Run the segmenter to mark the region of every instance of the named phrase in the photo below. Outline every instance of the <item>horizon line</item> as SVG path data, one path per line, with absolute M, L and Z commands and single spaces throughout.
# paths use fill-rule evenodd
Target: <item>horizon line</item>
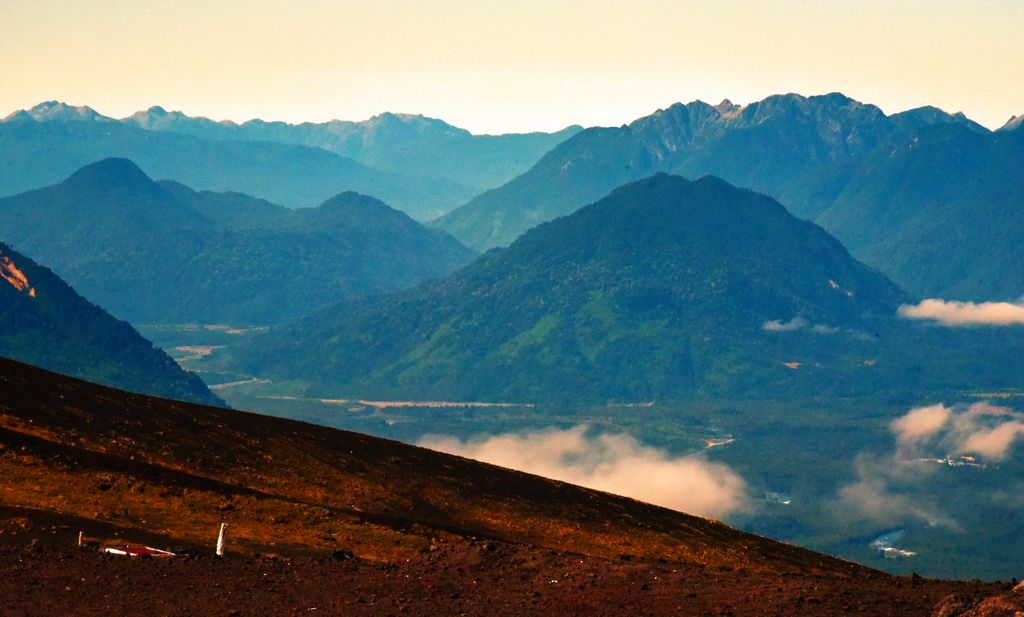
M 727 103 L 735 105 L 742 109 L 775 97 L 794 96 L 807 99 L 836 95 L 840 95 L 862 105 L 878 108 L 887 118 L 919 109 L 928 108 L 937 109 L 950 116 L 959 116 L 984 128 L 991 132 L 995 132 L 1024 114 L 1013 114 L 998 126 L 991 126 L 973 118 L 962 110 L 951 112 L 936 105 L 927 104 L 894 111 L 886 111 L 881 105 L 863 101 L 836 90 L 829 92 L 807 95 L 796 92 L 775 93 L 756 100 L 744 103 L 736 103 L 728 97 L 716 104 L 697 98 L 685 103 L 680 99 L 665 106 L 659 106 L 644 114 L 619 123 L 592 124 L 588 125 L 581 122 L 571 122 L 555 129 L 536 128 L 529 130 L 492 131 L 476 132 L 449 119 L 421 112 L 400 112 L 386 109 L 359 120 L 342 118 L 335 116 L 325 119 L 310 118 L 304 119 L 291 118 L 287 119 L 257 116 L 243 120 L 227 117 L 217 118 L 198 112 L 189 112 L 182 109 L 171 109 L 159 103 L 142 108 L 123 116 L 106 114 L 90 104 L 75 105 L 58 98 L 44 99 L 29 107 L 19 107 L 0 117 L 0 122 L 6 121 L 20 112 L 29 112 L 36 107 L 47 104 L 57 104 L 76 109 L 88 109 L 105 119 L 121 122 L 130 119 L 132 115 L 159 108 L 169 114 L 181 113 L 189 119 L 206 120 L 219 124 L 242 126 L 249 122 L 281 123 L 293 126 L 305 124 L 325 124 L 336 122 L 364 124 L 382 116 L 410 117 L 438 121 L 468 132 L 474 136 L 494 136 L 539 133 L 556 133 L 573 127 L 592 128 L 612 128 L 626 125 L 677 105 L 687 105 L 699 103 L 714 107 Z

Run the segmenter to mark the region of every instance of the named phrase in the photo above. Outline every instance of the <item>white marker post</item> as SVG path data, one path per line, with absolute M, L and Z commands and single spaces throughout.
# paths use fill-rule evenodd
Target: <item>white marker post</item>
M 220 527 L 216 548 L 216 557 L 223 557 L 224 553 L 226 536 L 227 523 L 222 523 Z
M 78 535 L 78 541 L 77 543 L 78 547 L 82 547 L 84 544 L 84 531 L 80 531 Z

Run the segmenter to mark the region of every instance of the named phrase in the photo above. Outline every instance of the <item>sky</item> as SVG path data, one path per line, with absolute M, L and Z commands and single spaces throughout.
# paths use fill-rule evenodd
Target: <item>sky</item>
M 308 121 L 361 120 L 383 111 L 422 113 L 483 134 L 558 129 L 568 125 L 619 125 L 677 102 L 731 100 L 742 105 L 778 93 L 820 94 L 838 91 L 892 113 L 927 104 L 963 113 L 993 129 L 1024 110 L 1024 0 L 842 0 L 607 1 L 603 0 L 332 1 L 224 0 L 1 0 L 0 5 L 0 116 L 51 99 L 90 107 L 119 118 L 154 105 L 218 119 Z

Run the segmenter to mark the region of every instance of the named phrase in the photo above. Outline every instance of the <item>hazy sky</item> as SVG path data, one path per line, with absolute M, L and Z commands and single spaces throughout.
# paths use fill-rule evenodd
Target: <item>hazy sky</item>
M 927 103 L 965 114 L 995 128 L 1024 111 L 1024 0 L 888 0 L 673 1 L 491 0 L 419 2 L 394 0 L 343 1 L 207 0 L 0 0 L 0 115 L 50 99 L 91 106 L 117 118 L 154 104 L 212 118 L 301 120 L 362 119 L 385 110 L 437 116 L 476 132 L 551 130 L 572 123 L 618 125 L 677 101 L 729 99 L 744 104 L 781 91 L 811 94 L 840 91 L 891 113 Z

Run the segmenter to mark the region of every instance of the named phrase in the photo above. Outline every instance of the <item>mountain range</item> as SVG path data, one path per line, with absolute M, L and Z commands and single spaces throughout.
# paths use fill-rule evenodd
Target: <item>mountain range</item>
M 795 218 L 773 199 L 708 176 L 694 182 L 661 174 L 620 188 L 591 205 L 529 231 L 506 249 L 494 249 L 453 275 L 403 292 L 330 307 L 230 350 L 234 368 L 253 375 L 304 381 L 319 395 L 493 401 L 587 403 L 691 398 L 844 396 L 916 388 L 1008 387 L 1020 382 L 1024 374 L 1009 365 L 991 369 L 991 354 L 1008 357 L 1022 349 L 1020 337 L 985 332 L 966 335 L 898 320 L 897 307 L 913 298 L 882 275 L 854 259 L 837 240 L 815 224 Z M 928 355 L 943 350 L 941 362 Z
M 337 195 L 317 207 L 292 210 L 237 193 L 197 192 L 176 182 L 155 182 L 127 159 L 108 159 L 82 167 L 62 183 L 0 200 L 0 238 L 46 262 L 81 292 L 120 317 L 134 322 L 266 324 L 294 317 L 346 297 L 390 291 L 443 275 L 466 263 L 474 254 L 443 232 L 426 228 L 376 199 L 350 192 Z
M 532 165 L 543 153 L 578 130 L 575 126 L 553 134 L 476 136 L 436 119 L 387 113 L 362 123 L 339 122 L 293 125 L 255 120 L 241 125 L 214 122 L 156 108 L 119 120 L 101 115 L 87 106 L 75 107 L 51 100 L 27 110 L 16 111 L 0 122 L 0 163 L 6 172 L 0 180 L 0 197 L 55 183 L 86 164 L 108 157 L 130 158 L 156 177 L 173 179 L 201 190 L 242 192 L 290 207 L 311 207 L 342 191 L 354 191 L 380 198 L 421 221 L 434 218 L 464 203 L 481 190 L 500 184 Z
M 0 342 L 0 357 L 13 359 L 76 377 L 136 392 L 208 404 L 224 405 L 222 401 L 210 392 L 197 376 L 185 372 L 164 352 L 154 347 L 128 324 L 115 318 L 79 295 L 51 271 L 5 245 L 0 243 Z M 6 383 L 1 389 L 6 392 L 15 386 Z
M 119 121 L 86 108 L 47 103 L 0 121 L 0 187 L 34 187 L 0 199 L 0 594 L 23 599 L 68 579 L 60 601 L 31 600 L 54 615 L 72 612 L 82 596 L 109 613 L 120 588 L 99 585 L 112 560 L 68 548 L 80 529 L 101 548 L 130 539 L 198 556 L 220 523 L 230 523 L 232 560 L 137 560 L 115 579 L 158 589 L 194 589 L 216 579 L 213 602 L 260 596 L 279 611 L 279 584 L 306 609 L 348 614 L 405 612 L 407 594 L 441 595 L 445 612 L 499 614 L 582 612 L 760 613 L 981 615 L 988 604 L 1012 612 L 1024 605 L 1024 587 L 889 577 L 859 565 L 638 501 L 370 436 L 226 409 L 223 401 L 120 318 L 171 331 L 170 341 L 227 325 L 270 325 L 187 361 L 211 370 L 206 379 L 238 374 L 220 390 L 304 418 L 315 408 L 340 426 L 399 426 L 391 436 L 436 433 L 418 443 L 450 443 L 462 453 L 554 435 L 565 425 L 626 431 L 616 439 L 652 462 L 678 460 L 736 472 L 745 527 L 839 554 L 908 559 L 899 568 L 942 562 L 946 572 L 1006 572 L 1014 510 L 1013 473 L 1019 467 L 1024 327 L 943 327 L 913 319 L 906 305 L 937 295 L 966 299 L 1017 299 L 1024 291 L 1024 129 L 1018 116 L 996 132 L 930 106 L 895 115 L 836 94 L 819 97 L 776 96 L 748 105 L 680 103 L 623 127 L 478 137 L 429 117 L 384 114 L 361 123 L 218 122 L 154 108 Z M 501 182 L 428 227 L 350 184 L 390 196 L 422 220 Z M 123 155 L 91 162 L 41 188 L 33 183 L 97 151 Z M 841 503 L 848 510 L 820 527 L 808 523 Z M 979 534 L 993 511 L 1011 523 Z M 343 601 L 317 590 L 344 581 Z M 906 550 L 878 542 L 904 535 Z
M 1024 135 L 1013 122 L 994 133 L 962 116 L 927 107 L 887 116 L 878 108 L 838 94 L 808 97 L 791 94 L 774 96 L 742 107 L 726 101 L 716 106 L 700 102 L 677 104 L 619 128 L 588 128 L 554 148 L 527 172 L 499 188 L 488 191 L 433 223 L 477 250 L 506 245 L 532 226 L 572 212 L 621 185 L 660 171 L 695 177 L 711 174 L 778 199 L 795 215 L 818 222 L 862 259 L 917 295 L 955 293 L 972 298 L 1016 297 L 1024 293 L 1024 279 L 1013 269 L 996 282 L 1001 267 L 1020 263 L 1014 238 L 1021 236 L 1019 179 L 1024 173 Z M 923 265 L 933 258 L 935 246 L 953 243 L 955 266 L 929 270 Z M 994 235 L 988 220 L 1012 227 Z M 978 210 L 999 215 L 979 221 Z
M 419 115 L 383 113 L 361 122 L 333 120 L 328 122 L 292 124 L 259 120 L 237 123 L 190 116 L 156 106 L 127 117 L 123 121 L 151 131 L 170 131 L 210 139 L 291 143 L 321 148 L 352 159 L 374 168 L 406 175 L 450 181 L 478 192 L 501 185 L 524 172 L 554 146 L 583 129 L 578 126 L 571 126 L 554 133 L 476 135 L 440 120 Z
M 794 218 L 777 202 L 710 177 L 692 183 L 676 176 L 659 175 L 624 187 L 578 212 L 531 230 L 507 249 L 493 250 L 453 276 L 395 295 L 329 308 L 235 350 L 241 369 L 262 375 L 314 381 L 319 392 L 358 392 L 363 396 L 457 397 L 472 400 L 535 400 L 565 395 L 575 400 L 638 400 L 685 396 L 704 391 L 766 388 L 776 380 L 792 380 L 786 361 L 810 362 L 799 348 L 774 347 L 785 338 L 764 328 L 768 322 L 818 324 L 827 329 L 874 332 L 908 297 L 885 277 L 854 261 L 840 244 L 817 226 Z M 757 365 L 761 383 L 743 382 L 732 377 Z M 811 343 L 829 338 L 805 332 L 802 338 Z M 856 346 L 856 338 L 844 333 L 838 336 Z
M 292 144 L 214 140 L 176 133 L 143 130 L 134 125 L 104 118 L 88 110 L 61 110 L 62 106 L 55 103 L 13 114 L 0 124 L 0 163 L 6 171 L 0 178 L 0 195 L 12 195 L 58 182 L 83 166 L 108 157 L 130 158 L 158 178 L 170 178 L 201 190 L 242 192 L 290 207 L 311 207 L 343 191 L 354 191 L 369 194 L 395 204 L 414 217 L 427 219 L 467 201 L 476 191 L 447 181 L 412 177 L 374 169 L 326 150 Z
M 839 239 L 859 259 L 880 270 L 912 294 L 976 300 L 1015 299 L 1024 294 L 1024 276 L 1018 238 L 1021 232 L 1021 188 L 1013 179 L 1024 173 L 1024 135 L 1018 115 L 994 133 L 964 116 L 928 106 L 888 116 L 875 107 L 836 93 L 822 96 L 778 95 L 741 107 L 728 101 L 713 106 L 699 101 L 675 105 L 619 128 L 570 128 L 551 134 L 476 136 L 436 119 L 402 114 L 381 114 L 366 121 L 290 124 L 255 120 L 239 124 L 192 117 L 155 107 L 118 121 L 86 107 L 72 107 L 52 101 L 10 115 L 0 126 L 0 161 L 8 172 L 0 181 L 0 194 L 10 194 L 56 182 L 83 165 L 106 156 L 130 157 L 155 177 L 168 177 L 198 189 L 242 192 L 291 207 L 317 205 L 337 193 L 350 190 L 374 196 L 422 221 L 439 217 L 434 223 L 476 250 L 505 245 L 536 224 L 569 213 L 622 185 L 662 171 L 692 178 L 710 174 L 776 198 L 797 216 L 815 221 Z

